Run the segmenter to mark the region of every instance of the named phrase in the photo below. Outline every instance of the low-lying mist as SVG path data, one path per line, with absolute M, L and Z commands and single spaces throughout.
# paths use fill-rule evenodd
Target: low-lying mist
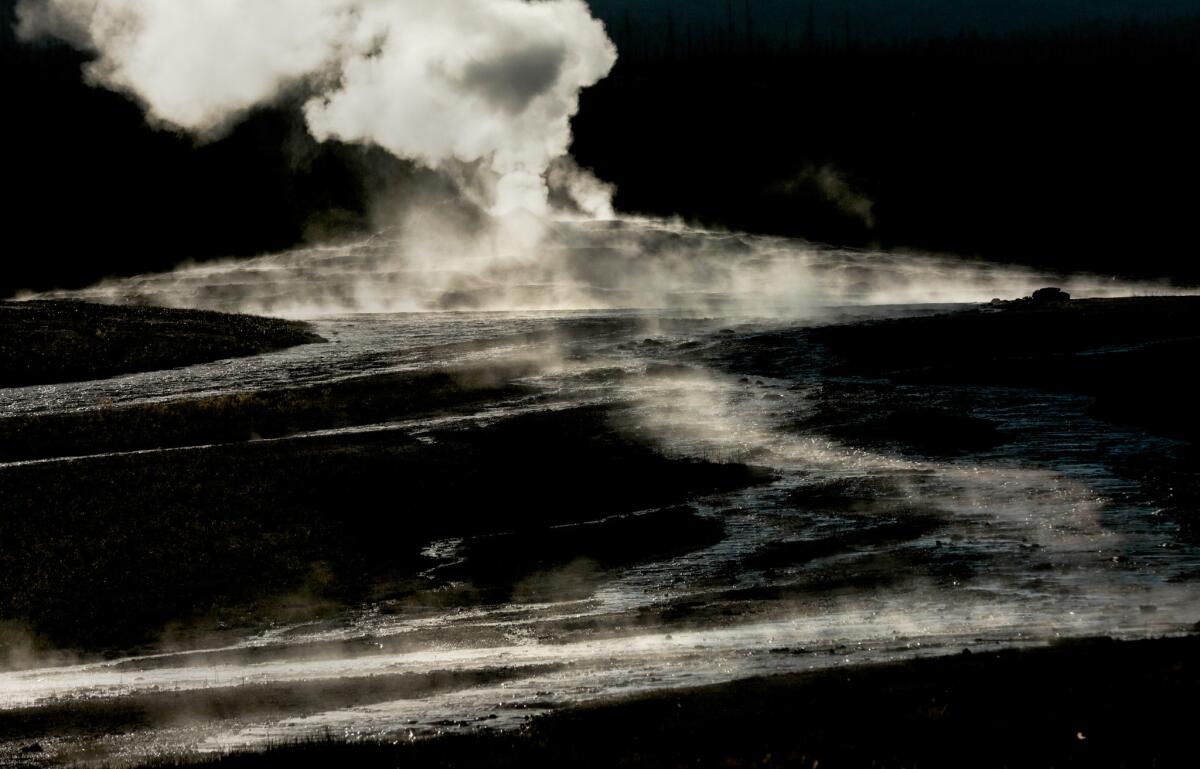
M 303 317 L 363 312 L 611 310 L 628 309 L 668 309 L 688 312 L 786 318 L 808 316 L 828 306 L 867 304 L 970 303 L 1023 296 L 1044 285 L 1058 285 L 1079 298 L 1178 292 L 1167 283 L 1132 282 L 1087 275 L 1059 276 L 1032 269 L 949 256 L 840 249 L 796 240 L 699 229 L 678 222 L 629 218 L 538 217 L 524 211 L 500 217 L 471 218 L 419 207 L 408 212 L 401 223 L 359 241 L 298 249 L 252 258 L 186 266 L 172 272 L 109 280 L 84 291 L 47 294 L 105 302 L 142 303 Z

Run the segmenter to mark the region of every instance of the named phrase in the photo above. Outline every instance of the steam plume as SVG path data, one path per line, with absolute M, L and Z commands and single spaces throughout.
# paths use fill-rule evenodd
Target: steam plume
M 150 120 L 207 137 L 220 132 L 248 110 L 269 103 L 291 88 L 310 94 L 303 111 L 315 138 L 371 143 L 434 168 L 476 164 L 474 190 L 484 207 L 498 214 L 524 208 L 538 215 L 548 212 L 546 174 L 555 160 L 566 155 L 570 140 L 569 118 L 577 111 L 579 91 L 603 78 L 615 63 L 615 47 L 581 0 L 190 0 L 21 0 L 18 6 L 19 34 L 26 39 L 52 35 L 97 54 L 84 73 L 90 82 L 131 95 L 143 104 Z M 604 209 L 606 201 L 579 203 Z

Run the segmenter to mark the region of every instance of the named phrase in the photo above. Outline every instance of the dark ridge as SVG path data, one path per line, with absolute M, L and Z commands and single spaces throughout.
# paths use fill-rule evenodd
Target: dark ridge
M 901 384 L 963 384 L 1034 388 L 1080 393 L 1094 398 L 1093 413 L 1167 436 L 1192 440 L 1200 438 L 1200 410 L 1187 363 L 1200 357 L 1200 296 L 1061 301 L 1044 304 L 1028 301 L 1002 303 L 976 310 L 926 317 L 828 327 L 812 331 L 812 337 L 826 346 L 834 358 L 836 373 L 886 377 Z M 888 438 L 907 425 L 909 432 L 929 429 L 926 419 L 906 419 L 882 426 Z M 986 425 L 962 424 L 985 438 Z
M 1000 302 L 971 310 L 927 316 L 824 327 L 812 331 L 814 337 L 842 359 L 841 372 L 874 374 L 900 374 L 931 371 L 930 376 L 940 375 L 940 367 L 965 367 L 945 369 L 945 376 L 969 376 L 982 361 L 1023 359 L 1189 339 L 1200 336 L 1200 296 L 1088 299 L 1042 304 L 1026 301 Z M 1013 371 L 1013 380 L 1027 372 Z
M 0 302 L 0 388 L 96 379 L 203 363 L 226 358 L 249 356 L 297 345 L 325 341 L 302 322 L 216 312 L 135 306 L 113 306 L 71 301 L 32 301 L 24 302 Z

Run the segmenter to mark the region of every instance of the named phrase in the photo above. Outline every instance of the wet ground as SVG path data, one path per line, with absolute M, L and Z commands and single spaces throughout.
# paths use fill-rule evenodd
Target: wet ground
M 317 317 L 312 329 L 327 341 L 262 355 L 96 381 L 0 390 L 11 436 L 0 477 L 13 515 L 42 515 L 54 525 L 5 529 L 72 577 L 49 574 L 40 582 L 9 560 L 4 584 L 35 597 L 6 607 L 10 672 L 0 673 L 0 762 L 133 761 L 186 750 L 221 751 L 314 736 L 386 740 L 520 725 L 533 714 L 622 695 L 836 666 L 1028 645 L 1074 636 L 1137 638 L 1188 632 L 1200 616 L 1200 548 L 1179 506 L 1131 459 L 1186 466 L 1189 444 L 1099 418 L 1087 394 L 1017 384 L 894 382 L 885 373 L 849 370 L 817 327 L 963 311 L 968 305 L 810 305 L 785 317 L 682 309 L 361 314 Z M 199 585 L 186 609 L 107 617 L 81 608 L 95 634 L 36 608 L 88 581 L 89 563 L 133 596 L 172 576 Z M 68 531 L 86 516 L 142 522 L 103 549 L 135 564 L 120 572 L 88 545 L 40 541 L 38 531 Z M 162 542 L 193 538 L 249 545 L 234 563 L 237 591 Z M 271 548 L 304 558 L 296 573 L 269 567 Z M 276 517 L 268 529 L 228 533 L 242 515 Z M 426 391 L 434 374 L 455 383 L 431 401 L 396 395 Z M 129 617 L 145 624 L 141 634 L 103 631 Z M 267 429 L 251 423 L 274 407 Z M 101 585 L 91 606 L 109 600 Z

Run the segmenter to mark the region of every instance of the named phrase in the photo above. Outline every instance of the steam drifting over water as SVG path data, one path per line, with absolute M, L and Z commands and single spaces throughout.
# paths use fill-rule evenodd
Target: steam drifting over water
M 854 448 L 796 427 L 827 382 L 797 367 L 786 379 L 749 380 L 730 367 L 762 329 L 754 322 L 723 330 L 724 319 L 682 320 L 670 313 L 380 315 L 318 320 L 315 327 L 332 341 L 259 357 L 113 380 L 4 391 L 5 407 L 69 409 L 86 402 L 155 399 L 191 386 L 230 393 L 279 381 L 327 381 L 405 366 L 437 366 L 544 350 L 544 332 L 560 332 L 562 357 L 525 381 L 542 395 L 497 403 L 458 418 L 467 423 L 574 404 L 605 404 L 619 409 L 667 455 L 755 461 L 779 475 L 775 482 L 694 500 L 698 516 L 721 523 L 725 536 L 713 546 L 616 568 L 588 594 L 445 608 L 368 603 L 331 619 L 250 629 L 226 646 L 0 674 L 0 711 L 84 699 L 98 707 L 134 696 L 202 703 L 208 691 L 238 692 L 249 701 L 265 690 L 283 698 L 279 713 L 244 720 L 208 718 L 187 725 L 144 728 L 111 739 L 104 748 L 131 758 L 186 748 L 220 751 L 328 734 L 394 740 L 458 729 L 519 726 L 530 713 L 613 696 L 829 666 L 1033 643 L 1062 636 L 1105 634 L 1127 637 L 1176 632 L 1194 620 L 1195 582 L 1176 581 L 1197 566 L 1196 547 L 1160 548 L 1171 532 L 1156 510 L 1121 495 L 1125 482 L 1113 476 L 1090 446 L 1147 451 L 1143 438 L 1096 424 L 1068 397 L 1052 409 L 1003 391 L 980 392 L 979 410 L 1012 428 L 1014 443 L 971 461 L 913 459 Z M 447 671 L 481 677 L 471 685 L 358 702 L 313 702 L 307 688 L 337 680 L 368 687 L 395 675 L 444 676 Z M 852 544 L 794 564 L 763 565 L 775 548 L 844 539 Z M 345 430 L 391 430 L 436 439 L 444 419 L 436 417 Z M 866 509 L 826 509 L 817 501 L 826 489 L 857 490 L 870 501 Z M 439 564 L 452 564 L 465 552 L 462 538 L 430 542 L 424 554 Z M 869 574 L 882 568 L 889 579 L 849 582 L 832 594 L 817 587 L 824 581 Z M 899 526 L 903 536 L 873 540 L 863 535 Z M 88 740 L 68 737 L 59 749 L 69 755 Z M 897 308 L 863 308 L 865 317 L 889 317 Z M 835 397 L 854 400 L 861 394 L 841 383 Z M 794 333 L 789 344 L 803 348 L 804 333 Z
M 807 316 L 828 306 L 921 303 L 966 303 L 1021 296 L 1053 282 L 1080 297 L 1174 293 L 1178 290 L 1164 283 L 1122 281 L 1096 276 L 1055 276 L 1030 268 L 992 264 L 947 256 L 838 249 L 795 240 L 695 229 L 678 223 L 624 218 L 605 221 L 523 219 L 531 239 L 507 241 L 489 227 L 474 233 L 458 231 L 431 212 L 415 212 L 408 223 L 354 243 L 298 249 L 269 255 L 184 267 L 173 272 L 106 281 L 88 290 L 48 294 L 105 302 L 133 302 L 304 317 L 349 313 L 460 310 L 500 311 L 658 309 L 782 318 Z M 510 235 L 521 228 L 511 218 L 503 230 Z

